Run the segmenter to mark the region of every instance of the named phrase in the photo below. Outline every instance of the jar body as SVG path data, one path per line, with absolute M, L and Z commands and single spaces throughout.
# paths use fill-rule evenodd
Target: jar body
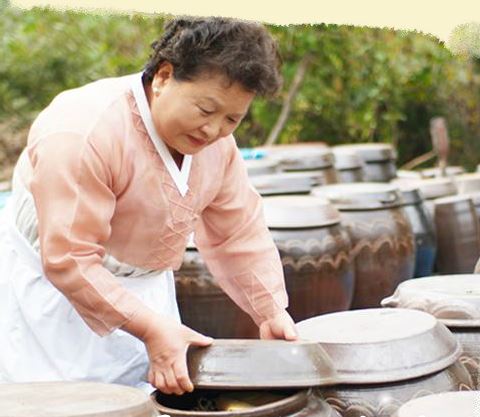
M 382 299 L 393 293 L 397 286 L 402 282 L 413 277 L 415 264 L 415 245 L 413 231 L 409 221 L 402 207 L 392 207 L 388 208 L 371 210 L 354 209 L 341 209 L 342 222 L 346 227 L 352 241 L 352 251 L 355 267 L 355 287 L 352 308 L 360 308 L 379 307 Z
M 216 338 L 258 338 L 258 328 L 250 317 L 238 307 L 218 285 L 208 270 L 198 250 L 188 249 L 185 254 L 181 268 L 175 274 L 175 282 L 178 306 L 183 324 L 203 334 Z
M 289 306 L 288 310 L 295 322 L 329 312 L 348 310 L 352 302 L 354 287 L 354 267 L 351 255 L 351 241 L 347 231 L 340 222 L 329 226 L 300 229 L 271 229 L 272 235 L 281 257 L 289 300 Z
M 458 361 L 441 372 L 410 380 L 380 384 L 358 385 L 340 385 L 332 387 L 316 389 L 316 393 L 320 398 L 325 400 L 344 417 L 392 417 L 401 405 L 417 397 L 443 392 L 467 390 L 472 390 L 472 382 L 470 376 L 464 366 Z

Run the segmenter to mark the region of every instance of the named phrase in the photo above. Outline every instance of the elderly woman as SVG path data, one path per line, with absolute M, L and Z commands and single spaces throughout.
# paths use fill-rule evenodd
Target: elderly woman
M 295 325 L 286 311 L 287 301 L 280 259 L 263 219 L 261 200 L 250 184 L 232 133 L 244 117 L 254 96 L 272 94 L 280 87 L 277 49 L 263 25 L 220 18 L 181 18 L 169 22 L 161 39 L 153 45 L 154 52 L 143 73 L 102 80 L 59 94 L 32 124 L 27 145 L 16 166 L 13 181 L 13 195 L 0 230 L 0 382 L 15 382 L 46 380 L 95 380 L 151 388 L 146 381 L 166 393 L 182 393 L 193 389 L 185 363 L 188 345 L 208 346 L 213 340 L 181 325 L 176 303 L 173 270 L 179 268 L 189 235 L 194 231 L 196 245 L 222 288 L 259 326 L 261 338 L 296 339 Z

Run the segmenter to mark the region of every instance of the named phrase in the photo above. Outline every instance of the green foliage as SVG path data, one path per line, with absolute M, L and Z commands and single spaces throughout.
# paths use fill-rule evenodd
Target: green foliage
M 480 132 L 480 66 L 478 61 L 454 56 L 435 38 L 419 33 L 385 29 L 330 25 L 268 26 L 278 41 L 283 59 L 284 90 L 276 99 L 257 99 L 237 132 L 240 146 L 254 146 L 264 143 L 280 112 L 283 98 L 303 57 L 310 56 L 310 64 L 300 90 L 295 98 L 289 118 L 279 139 L 282 143 L 312 140 L 322 140 L 332 145 L 340 143 L 386 141 L 398 146 L 401 164 L 430 149 L 429 120 L 435 116 L 446 116 L 452 141 L 452 161 L 472 168 L 478 161 L 480 150 L 479 140 Z M 59 92 L 99 78 L 121 75 L 141 70 L 148 58 L 151 42 L 161 34 L 164 16 L 114 15 L 56 11 L 49 9 L 18 10 L 7 5 L 3 7 L 0 19 L 0 121 L 15 119 L 26 125 Z

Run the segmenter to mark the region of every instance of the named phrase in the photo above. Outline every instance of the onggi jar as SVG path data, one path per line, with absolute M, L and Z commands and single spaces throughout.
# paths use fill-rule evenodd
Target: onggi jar
M 399 283 L 413 277 L 415 264 L 415 241 L 412 227 L 403 207 L 404 203 L 399 190 L 392 185 L 375 183 L 350 183 L 315 187 L 312 191 L 313 195 L 328 198 L 341 214 L 342 222 L 345 226 L 351 238 L 353 247 L 352 252 L 355 265 L 355 287 L 352 308 L 379 307 L 382 299 L 393 292 Z
M 281 257 L 289 300 L 289 312 L 295 321 L 301 320 L 324 313 L 349 309 L 353 297 L 354 281 L 354 267 L 351 255 L 351 242 L 347 230 L 341 223 L 340 214 L 328 200 L 309 196 L 281 196 L 277 197 L 263 197 L 265 218 Z

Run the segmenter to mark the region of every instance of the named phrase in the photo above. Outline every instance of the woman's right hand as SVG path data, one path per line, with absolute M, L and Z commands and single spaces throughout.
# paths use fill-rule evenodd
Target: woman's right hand
M 190 345 L 197 346 L 207 346 L 211 344 L 213 339 L 202 335 L 168 317 L 161 317 L 150 325 L 144 335 L 143 340 L 146 346 L 150 362 L 150 366 L 148 374 L 148 382 L 165 394 L 175 394 L 180 395 L 184 393 L 193 391 L 193 385 L 189 377 L 186 358 L 187 350 Z
M 187 360 L 187 351 L 189 346 L 208 346 L 213 342 L 212 338 L 204 336 L 183 325 L 170 317 L 156 314 L 146 306 L 135 313 L 133 318 L 123 325 L 122 329 L 143 341 L 148 353 L 150 364 L 148 375 L 148 382 L 165 394 L 175 394 L 179 395 L 193 390 L 193 385 L 188 375 Z

